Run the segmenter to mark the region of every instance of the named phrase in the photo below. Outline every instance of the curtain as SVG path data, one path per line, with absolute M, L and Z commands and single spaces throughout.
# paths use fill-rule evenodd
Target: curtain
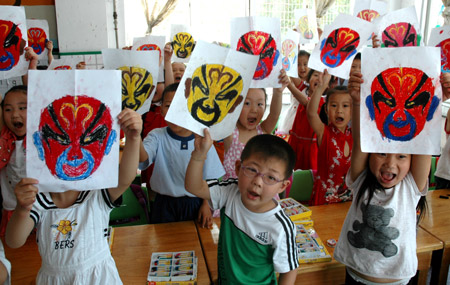
M 143 6 L 146 19 L 148 28 L 147 29 L 147 34 L 151 34 L 153 27 L 154 27 L 161 23 L 174 9 L 176 5 L 178 0 L 167 0 L 164 6 L 160 9 L 158 2 L 160 1 L 156 0 L 151 11 L 151 15 L 150 12 L 149 2 L 152 0 L 141 0 Z
M 332 5 L 335 1 L 336 0 L 315 0 L 316 13 L 316 17 L 319 18 L 323 17 L 327 11 Z
M 442 15 L 444 19 L 444 25 L 450 25 L 450 0 L 442 0 L 443 4 L 445 7 L 444 11 L 443 11 Z

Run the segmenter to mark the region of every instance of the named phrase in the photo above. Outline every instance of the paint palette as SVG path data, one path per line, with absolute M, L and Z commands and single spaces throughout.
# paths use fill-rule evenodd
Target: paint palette
M 297 232 L 296 237 L 296 241 L 299 263 L 310 263 L 331 261 L 332 259 L 321 240 L 314 229 L 311 227 L 304 227 L 304 225 L 298 222 L 294 222 Z
M 156 252 L 152 254 L 150 266 L 147 279 L 149 284 L 159 284 L 159 282 L 164 282 L 161 284 L 171 284 L 166 281 L 173 281 L 178 283 L 176 284 L 184 284 L 183 280 L 188 282 L 185 284 L 190 284 L 190 281 L 196 280 L 197 274 L 197 258 L 194 251 L 184 251 L 182 252 Z
M 305 220 L 310 218 L 311 214 L 311 210 L 292 198 L 287 198 L 279 201 L 280 205 L 284 211 L 287 216 L 293 221 L 300 220 Z

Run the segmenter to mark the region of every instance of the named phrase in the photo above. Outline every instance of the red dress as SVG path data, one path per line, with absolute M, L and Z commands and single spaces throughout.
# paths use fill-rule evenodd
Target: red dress
M 306 106 L 299 104 L 296 115 L 293 125 L 289 138 L 288 143 L 293 149 L 296 154 L 296 158 L 295 169 L 308 169 L 317 170 L 317 158 L 318 152 L 317 139 L 316 135 L 310 125 L 307 117 L 307 113 Z M 323 98 L 322 96 L 319 104 L 318 113 L 325 102 L 324 96 Z
M 348 126 L 344 132 L 342 132 L 333 125 L 325 126 L 321 144 L 319 148 L 318 159 L 319 163 L 317 171 L 317 176 L 315 177 L 313 189 L 309 205 L 319 205 L 347 201 L 352 199 L 352 194 L 345 184 L 345 176 L 350 166 L 351 156 L 351 151 L 353 142 L 351 130 Z M 349 156 L 344 156 L 344 148 L 346 142 L 349 147 Z

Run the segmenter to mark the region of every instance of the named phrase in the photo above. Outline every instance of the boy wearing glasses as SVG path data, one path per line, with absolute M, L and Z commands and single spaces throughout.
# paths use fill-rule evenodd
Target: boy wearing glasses
M 205 128 L 205 137 L 196 136 L 195 146 L 186 172 L 185 185 L 186 190 L 199 197 L 208 200 L 213 209 L 221 209 L 221 225 L 218 250 L 219 282 L 225 284 L 272 284 L 276 283 L 275 271 L 280 273 L 279 284 L 294 284 L 297 275 L 296 268 L 299 266 L 295 242 L 295 226 L 284 213 L 277 201 L 272 198 L 283 191 L 290 183 L 287 179 L 291 176 L 295 161 L 295 155 L 291 147 L 283 139 L 270 135 L 259 135 L 252 138 L 248 141 L 241 155 L 241 160 L 236 161 L 236 171 L 239 179 L 231 179 L 221 182 L 214 180 L 202 180 L 202 172 L 207 153 L 213 143 L 208 132 Z

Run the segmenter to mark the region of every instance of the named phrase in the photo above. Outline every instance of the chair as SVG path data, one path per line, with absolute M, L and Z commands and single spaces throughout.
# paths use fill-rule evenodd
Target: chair
M 293 181 L 292 186 L 289 193 L 289 197 L 294 199 L 298 201 L 303 204 L 307 204 L 309 202 L 313 187 L 314 182 L 314 178 L 312 170 L 308 169 L 309 170 L 298 170 L 294 171 L 293 177 Z
M 132 184 L 122 195 L 122 202 L 121 206 L 112 210 L 110 214 L 110 220 L 109 222 L 110 226 L 116 227 L 138 225 L 148 224 L 150 222 L 149 209 L 148 197 L 147 188 Z

